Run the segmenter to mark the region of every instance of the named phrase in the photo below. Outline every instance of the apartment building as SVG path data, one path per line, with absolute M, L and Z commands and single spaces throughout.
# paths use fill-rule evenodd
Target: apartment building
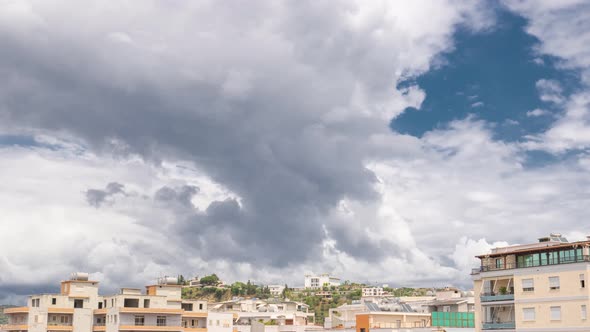
M 211 306 L 211 312 L 224 313 L 233 314 L 236 326 L 252 325 L 253 322 L 263 322 L 268 323 L 273 322 L 277 325 L 302 326 L 306 326 L 314 322 L 314 313 L 309 311 L 309 306 L 304 303 L 292 301 L 286 301 L 251 299 L 236 299 L 215 304 Z
M 307 274 L 309 275 L 305 275 L 304 288 L 307 289 L 318 289 L 323 287 L 338 286 L 340 285 L 340 279 L 336 277 L 325 274 L 316 275 L 312 274 Z
M 569 242 L 559 234 L 553 234 L 542 238 L 536 243 L 498 248 L 493 249 L 490 253 L 478 256 L 482 265 L 472 272 L 475 296 L 475 326 L 477 331 L 590 331 L 590 322 L 587 318 L 587 311 L 590 304 L 590 293 L 587 286 L 587 279 L 590 272 L 590 241 Z
M 384 295 L 384 291 L 383 288 L 379 287 L 365 287 L 367 288 L 362 288 L 362 296 L 365 297 L 377 297 L 382 296 Z
M 104 296 L 98 294 L 98 282 L 89 280 L 86 273 L 75 273 L 70 280 L 61 282 L 60 294 L 43 294 L 30 296 L 26 307 L 11 308 L 5 311 L 9 318 L 9 324 L 4 330 L 11 332 L 56 332 L 60 331 L 83 332 L 133 332 L 137 331 L 172 332 L 232 332 L 233 318 L 231 314 L 207 313 L 207 303 L 203 301 L 189 301 L 181 299 L 181 286 L 176 284 L 176 278 L 162 278 L 157 284 L 146 287 L 145 293 L 135 288 L 122 288 L 119 294 Z
M 271 295 L 274 296 L 281 296 L 283 292 L 285 289 L 285 285 L 268 285 L 269 290 Z

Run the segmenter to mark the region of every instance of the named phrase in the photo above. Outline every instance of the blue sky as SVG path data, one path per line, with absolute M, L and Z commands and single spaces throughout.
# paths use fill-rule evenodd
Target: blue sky
M 451 52 L 441 54 L 438 67 L 408 82 L 403 82 L 399 85 L 417 84 L 426 91 L 426 98 L 419 109 L 412 107 L 407 108 L 402 115 L 392 120 L 391 125 L 393 130 L 412 135 L 419 136 L 438 127 L 443 127 L 450 121 L 464 118 L 470 115 L 484 120 L 493 126 L 496 139 L 509 141 L 522 140 L 525 135 L 536 134 L 547 130 L 560 110 L 549 103 L 541 101 L 535 83 L 541 79 L 555 80 L 561 84 L 565 94 L 569 94 L 580 88 L 580 73 L 575 70 L 566 70 L 557 66 L 560 60 L 553 56 L 539 53 L 540 40 L 526 32 L 527 19 L 499 5 L 496 9 L 496 24 L 487 31 L 475 32 L 467 28 L 461 28 L 454 34 L 455 46 Z M 537 117 L 526 116 L 528 112 L 537 109 L 549 111 L 548 115 Z
M 0 215 L 11 223 L 0 223 L 0 303 L 17 302 L 34 290 L 54 291 L 56 282 L 76 271 L 88 271 L 109 293 L 121 286 L 141 287 L 163 274 L 192 276 L 215 272 L 226 281 L 251 279 L 256 282 L 301 285 L 305 272 L 330 272 L 346 280 L 385 282 L 395 286 L 471 286 L 469 271 L 479 262 L 473 257 L 497 246 L 529 242 L 554 231 L 574 240 L 584 239 L 590 228 L 584 223 L 590 203 L 590 59 L 587 43 L 590 38 L 590 3 L 582 0 L 552 1 L 369 1 L 361 0 L 227 3 L 159 0 L 108 3 L 97 0 L 9 0 L 0 3 L 0 188 Z M 36 246 L 22 246 L 24 236 Z

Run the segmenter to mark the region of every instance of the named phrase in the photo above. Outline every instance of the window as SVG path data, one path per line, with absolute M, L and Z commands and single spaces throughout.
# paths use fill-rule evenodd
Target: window
M 144 308 L 149 308 L 150 306 L 150 300 L 148 299 L 144 299 Z
M 551 290 L 559 290 L 560 288 L 560 281 L 558 276 L 553 276 L 555 277 L 549 277 L 549 285 Z
M 39 299 L 32 299 L 32 307 L 39 307 Z
M 503 260 L 502 258 L 498 258 L 495 260 L 496 266 L 497 269 L 502 269 L 503 267 Z
M 102 302 L 98 302 L 98 309 L 102 309 L 103 307 L 103 303 Z
M 534 279 L 530 278 L 532 279 L 522 279 L 522 286 L 523 292 L 530 292 L 534 291 Z
M 450 306 L 443 306 L 443 310 L 441 311 L 446 312 L 450 312 Z
M 580 288 L 585 288 L 585 276 L 584 274 L 580 274 L 579 276 L 580 282 Z
M 526 321 L 534 321 L 535 319 L 535 308 L 523 308 L 523 320 Z
M 166 326 L 166 316 L 157 316 L 157 326 Z
M 117 322 L 117 315 L 113 315 L 115 325 Z
M 56 305 L 56 301 L 57 299 L 56 298 L 52 298 L 52 305 Z
M 203 309 L 203 305 L 201 302 L 199 305 L 199 309 L 202 310 Z
M 181 306 L 184 311 L 193 311 L 193 304 L 191 303 L 182 303 Z
M 83 300 L 81 299 L 75 299 L 74 302 L 74 308 L 83 308 Z
M 135 325 L 136 326 L 144 326 L 145 320 L 145 318 L 142 314 L 141 316 L 137 315 L 134 317 Z
M 124 301 L 124 307 L 138 308 L 139 306 L 139 299 L 125 298 Z
M 587 309 L 586 305 L 581 305 L 581 318 L 582 320 L 586 320 L 587 318 Z
M 561 320 L 561 307 L 559 306 L 553 306 L 551 307 L 550 308 L 550 319 L 553 320 Z

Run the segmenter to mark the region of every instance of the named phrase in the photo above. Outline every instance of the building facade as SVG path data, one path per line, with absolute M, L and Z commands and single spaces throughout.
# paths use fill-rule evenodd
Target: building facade
M 319 289 L 325 287 L 340 286 L 340 279 L 336 277 L 332 276 L 328 274 L 322 274 L 318 275 L 308 274 L 310 275 L 305 275 L 305 279 L 304 286 L 305 289 Z
M 9 325 L 4 327 L 4 331 L 15 332 L 137 332 L 233 332 L 233 316 L 229 314 L 208 313 L 206 301 L 189 301 L 181 299 L 181 286 L 176 284 L 174 278 L 164 278 L 154 285 L 147 286 L 145 293 L 136 288 L 123 288 L 119 294 L 104 296 L 98 295 L 98 282 L 88 280 L 88 275 L 83 273 L 75 273 L 71 279 L 61 282 L 60 294 L 44 294 L 29 296 L 27 306 L 8 309 L 4 312 L 9 316 Z
M 590 269 L 590 241 L 569 242 L 558 234 L 552 234 L 532 244 L 495 248 L 488 254 L 477 256 L 481 261 L 481 266 L 472 272 L 475 296 L 475 319 L 476 331 L 590 331 L 590 322 L 587 318 L 587 311 L 590 304 L 590 293 L 587 286 L 587 280 Z
M 365 297 L 375 297 L 382 296 L 384 295 L 384 291 L 383 288 L 379 287 L 369 287 L 365 288 L 362 288 L 362 296 Z

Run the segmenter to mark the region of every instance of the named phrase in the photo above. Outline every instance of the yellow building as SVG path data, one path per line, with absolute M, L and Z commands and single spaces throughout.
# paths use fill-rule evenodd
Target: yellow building
M 117 294 L 109 296 L 99 296 L 98 291 L 98 281 L 89 281 L 86 273 L 77 273 L 69 280 L 61 282 L 60 294 L 43 294 L 29 296 L 27 306 L 7 309 L 3 312 L 9 317 L 9 324 L 3 327 L 4 331 L 13 332 L 126 332 L 142 331 L 165 332 L 233 332 L 233 315 L 226 313 L 208 313 L 206 301 L 193 301 L 181 299 L 181 286 L 176 284 L 176 278 L 162 278 L 157 285 L 146 286 L 146 292 L 142 293 L 140 289 L 124 288 Z
M 569 242 L 559 234 L 552 234 L 548 237 L 543 237 L 536 243 L 498 248 L 493 249 L 489 254 L 477 256 L 481 261 L 481 266 L 472 272 L 475 296 L 475 331 L 590 331 L 590 322 L 587 318 L 587 311 L 590 304 L 590 293 L 586 285 L 590 266 L 590 241 Z
M 407 312 L 388 312 L 380 311 L 378 312 L 372 312 L 356 314 L 356 332 L 368 332 L 372 330 L 377 330 L 386 329 L 390 331 L 394 329 L 419 328 L 430 327 L 431 314 L 427 313 Z

